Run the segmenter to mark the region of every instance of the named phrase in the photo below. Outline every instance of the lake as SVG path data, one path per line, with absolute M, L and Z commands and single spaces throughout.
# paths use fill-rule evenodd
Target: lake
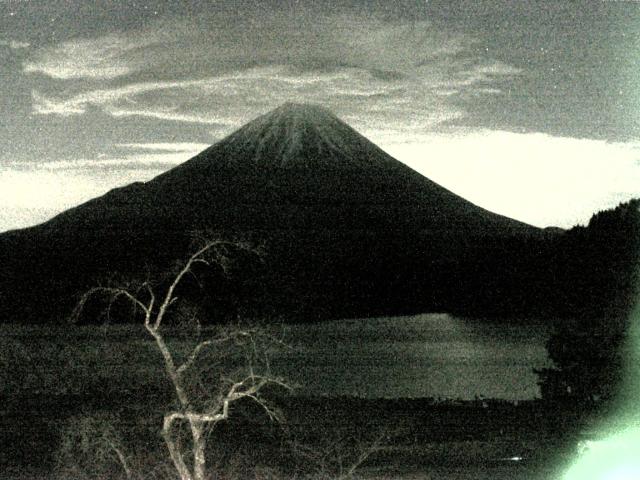
M 300 385 L 297 394 L 326 395 L 355 395 L 368 398 L 421 397 L 472 399 L 477 396 L 515 400 L 537 397 L 538 389 L 532 368 L 547 365 L 545 343 L 549 328 L 537 324 L 507 325 L 463 319 L 444 314 L 425 314 L 416 316 L 328 321 L 322 323 L 285 325 L 285 341 L 293 348 L 272 358 L 272 371 Z M 99 327 L 0 325 L 0 395 L 7 401 L 0 409 L 0 442 L 11 443 L 12 449 L 0 453 L 0 470 L 14 468 L 17 478 L 36 478 L 50 466 L 68 417 L 111 411 L 121 418 L 140 418 L 139 408 L 154 418 L 144 420 L 155 435 L 158 421 L 156 408 L 161 408 L 173 397 L 157 349 L 142 325 L 118 325 Z M 491 430 L 488 414 L 501 416 L 500 412 L 465 410 L 461 413 L 466 421 L 451 424 L 486 432 Z M 408 425 L 417 425 L 413 416 L 420 419 L 418 434 L 423 434 L 425 417 L 442 427 L 439 422 L 451 423 L 455 415 L 447 410 L 439 411 L 437 418 L 421 416 L 422 410 L 408 409 Z M 510 475 L 502 477 L 493 469 L 482 471 L 490 477 L 464 476 L 457 471 L 438 471 L 439 478 L 532 478 L 515 476 L 513 468 L 500 465 Z M 530 435 L 529 417 L 514 420 L 513 413 L 508 416 L 509 426 Z M 193 344 L 175 336 L 171 345 L 183 349 Z M 512 450 L 519 452 L 528 441 L 518 435 Z M 347 424 L 360 410 L 347 411 L 339 425 Z M 38 471 L 25 476 L 24 467 L 29 463 Z M 397 451 L 391 457 L 402 463 L 404 457 Z M 310 412 L 303 408 L 303 415 L 292 419 L 306 418 Z M 380 415 L 380 404 L 371 410 Z M 489 443 L 484 442 L 481 451 L 487 450 Z M 426 449 L 436 448 L 427 441 Z M 535 426 L 544 423 L 534 418 Z M 393 426 L 399 420 L 392 416 Z
M 549 327 L 541 324 L 510 325 L 458 318 L 447 314 L 423 314 L 412 316 L 331 321 L 309 325 L 294 325 L 286 327 L 287 340 L 296 350 L 274 361 L 274 369 L 301 385 L 306 392 L 335 395 L 355 395 L 372 398 L 381 397 L 433 397 L 473 399 L 477 396 L 515 400 L 531 399 L 540 395 L 533 369 L 548 365 L 545 343 L 550 333 Z
M 272 360 L 272 371 L 300 386 L 298 392 L 305 394 L 352 395 L 370 398 L 423 397 L 473 399 L 477 396 L 514 400 L 535 398 L 539 393 L 533 368 L 540 368 L 548 364 L 544 345 L 549 333 L 549 327 L 533 324 L 510 325 L 458 318 L 445 314 L 425 314 L 412 316 L 327 321 L 322 323 L 285 325 L 285 342 L 294 348 L 277 354 Z M 2 357 L 15 366 L 0 372 L 3 388 L 13 392 L 81 395 L 89 392 L 129 390 L 136 385 L 143 389 L 164 382 L 164 372 L 160 356 L 152 340 L 141 325 L 89 326 L 85 327 L 1 325 L 0 334 Z M 178 341 L 176 346 L 187 347 L 185 341 Z

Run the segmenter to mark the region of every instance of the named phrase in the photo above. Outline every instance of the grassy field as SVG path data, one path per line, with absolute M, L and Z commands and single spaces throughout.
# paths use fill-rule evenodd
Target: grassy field
M 550 411 L 537 402 L 474 404 L 436 404 L 426 399 L 398 400 L 288 396 L 273 393 L 273 398 L 287 419 L 284 426 L 269 424 L 259 410 L 241 407 L 230 422 L 215 432 L 211 456 L 236 472 L 231 478 L 249 474 L 237 466 L 283 464 L 290 466 L 296 462 L 288 452 L 290 439 L 315 448 L 330 457 L 364 448 L 384 431 L 386 436 L 380 448 L 359 470 L 367 478 L 461 479 L 482 478 L 538 479 L 550 478 L 554 469 L 571 456 L 571 432 L 576 430 L 579 420 L 566 412 Z M 141 326 L 81 327 L 32 327 L 5 325 L 0 327 L 0 442 L 4 447 L 0 454 L 0 467 L 5 473 L 4 478 L 35 478 L 50 471 L 66 457 L 76 462 L 80 456 L 69 451 L 69 432 L 88 419 L 103 418 L 114 423 L 128 448 L 150 465 L 166 456 L 159 432 L 163 414 L 173 402 L 171 386 L 164 376 L 161 356 Z M 186 352 L 192 343 L 185 337 L 173 336 L 170 345 L 175 352 Z

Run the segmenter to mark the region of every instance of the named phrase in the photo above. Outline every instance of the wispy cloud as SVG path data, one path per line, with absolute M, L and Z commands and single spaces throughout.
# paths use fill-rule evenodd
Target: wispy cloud
M 499 61 L 495 61 L 478 66 L 474 68 L 475 72 L 482 75 L 495 76 L 505 76 L 518 75 L 524 72 L 522 69 L 509 65 Z
M 186 89 L 204 82 L 200 80 L 198 81 L 150 82 L 137 83 L 118 88 L 89 90 L 79 94 L 65 98 L 52 96 L 47 97 L 36 90 L 32 92 L 34 112 L 38 114 L 48 114 L 52 113 L 66 115 L 84 113 L 87 106 L 91 105 L 107 107 L 119 101 L 123 101 L 136 104 L 134 97 L 150 92 L 173 89 Z
M 127 35 L 123 34 L 111 34 L 97 38 L 79 39 L 70 40 L 53 46 L 39 48 L 30 59 L 23 63 L 23 70 L 27 73 L 38 73 L 52 78 L 65 80 L 76 79 L 108 80 L 123 76 L 136 71 L 145 66 L 144 49 L 160 43 L 167 39 L 158 31 L 144 31 Z
M 136 115 L 166 120 L 223 125 L 235 127 L 257 115 L 292 99 L 325 105 L 363 129 L 374 128 L 382 123 L 401 129 L 429 129 L 436 125 L 463 117 L 465 113 L 451 97 L 462 93 L 497 94 L 501 91 L 492 86 L 492 76 L 500 75 L 501 80 L 516 73 L 506 69 L 500 73 L 484 73 L 485 69 L 493 68 L 493 63 L 477 65 L 469 71 L 463 69 L 451 71 L 438 61 L 430 69 L 422 65 L 412 72 L 392 79 L 381 78 L 378 72 L 358 67 L 337 67 L 330 70 L 310 70 L 302 71 L 287 65 L 276 65 L 240 70 L 223 75 L 192 80 L 132 83 L 121 87 L 89 90 L 72 96 L 47 96 L 37 91 L 33 91 L 33 109 L 36 114 L 78 115 L 82 113 L 90 106 L 96 106 L 115 117 Z
M 39 72 L 57 79 L 77 79 L 83 77 L 104 82 L 99 88 L 69 89 L 53 84 L 33 92 L 33 111 L 39 114 L 78 115 L 93 105 L 116 117 L 136 115 L 164 120 L 227 125 L 231 128 L 290 99 L 324 104 L 361 128 L 374 128 L 379 122 L 400 124 L 400 128 L 429 128 L 463 117 L 466 113 L 455 95 L 467 94 L 499 94 L 499 83 L 522 72 L 518 69 L 499 61 L 476 58 L 474 52 L 475 39 L 465 34 L 445 31 L 427 22 L 391 23 L 375 19 L 329 16 L 303 20 L 272 14 L 250 29 L 241 31 L 212 17 L 208 25 L 181 22 L 168 33 L 164 24 L 149 27 L 143 36 L 138 32 L 108 36 L 89 40 L 76 40 L 38 51 L 24 66 L 25 72 Z M 136 73 L 144 71 L 163 81 L 136 81 Z M 118 76 L 118 86 L 112 85 Z
M 32 107 L 34 113 L 43 115 L 52 114 L 64 116 L 68 116 L 77 114 L 81 114 L 85 112 L 85 105 L 81 103 L 76 103 L 72 101 L 64 101 L 51 97 L 47 98 L 36 90 L 32 90 Z
M 0 46 L 4 46 L 14 50 L 25 49 L 30 48 L 31 44 L 27 42 L 18 41 L 14 40 L 0 40 Z
M 26 227 L 46 220 L 67 209 L 105 193 L 111 189 L 136 181 L 146 181 L 199 153 L 206 145 L 191 143 L 123 144 L 118 146 L 123 152 L 121 156 L 102 156 L 96 159 L 75 159 L 51 161 L 39 164 L 12 163 L 4 165 L 0 173 L 0 203 L 3 207 L 0 212 L 0 232 L 12 228 Z
M 136 181 L 149 179 L 167 168 L 145 170 L 140 168 L 132 169 L 125 168 L 114 170 L 94 166 L 90 169 L 70 168 L 50 169 L 42 169 L 4 168 L 0 174 L 0 204 L 4 205 L 0 212 L 0 232 L 8 229 L 26 227 L 44 221 L 61 212 L 105 193 L 112 188 Z
M 137 151 L 163 152 L 188 153 L 197 152 L 210 146 L 208 144 L 204 144 L 187 142 L 177 142 L 175 143 L 138 143 L 116 144 L 115 147 Z
M 455 88 L 458 87 L 485 85 L 494 82 L 499 82 L 522 74 L 524 70 L 513 67 L 496 60 L 485 60 L 476 64 L 466 68 L 461 68 L 453 72 L 453 78 L 447 81 L 443 82 L 443 87 Z
M 118 170 L 134 170 L 138 169 L 143 173 L 142 177 L 147 175 L 148 170 L 154 170 L 158 173 L 183 162 L 207 148 L 208 144 L 184 142 L 174 143 L 142 143 L 116 144 L 112 148 L 119 153 L 115 155 L 100 154 L 95 158 L 79 158 L 55 160 L 37 164 L 26 164 L 22 162 L 17 162 L 5 164 L 3 175 L 15 174 L 53 172 L 81 172 L 92 170 L 96 175 L 117 178 Z

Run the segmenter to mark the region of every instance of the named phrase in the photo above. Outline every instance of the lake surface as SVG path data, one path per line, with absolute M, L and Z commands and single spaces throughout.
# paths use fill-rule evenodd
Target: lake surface
M 548 365 L 545 343 L 549 333 L 549 327 L 532 324 L 509 325 L 457 318 L 446 314 L 424 314 L 412 316 L 327 321 L 321 323 L 285 325 L 285 341 L 292 349 L 278 352 L 271 360 L 273 373 L 287 378 L 290 383 L 299 385 L 298 392 L 303 394 L 350 395 L 373 398 L 423 397 L 473 399 L 477 397 L 511 399 L 531 399 L 540 395 L 533 369 Z M 161 359 L 152 340 L 141 325 L 88 326 L 84 327 L 2 325 L 0 329 L 0 350 L 17 368 L 0 371 L 0 381 L 4 390 L 21 391 L 28 395 L 42 393 L 49 395 L 82 394 L 107 388 L 114 392 L 147 385 L 151 388 L 165 382 Z M 176 339 L 175 347 L 187 348 L 186 340 Z
M 549 334 L 549 327 L 539 324 L 509 325 L 457 318 L 446 314 L 425 314 L 412 316 L 371 319 L 330 321 L 311 325 L 293 325 L 286 328 L 287 341 L 295 350 L 275 359 L 274 370 L 299 384 L 303 391 L 316 394 L 343 395 L 356 395 L 366 397 L 423 397 L 473 399 L 477 396 L 514 400 L 531 399 L 539 396 L 536 376 L 532 370 L 548 365 L 545 343 Z
M 462 319 L 439 313 L 413 316 L 331 321 L 315 324 L 285 326 L 285 341 L 293 348 L 272 359 L 273 372 L 300 386 L 298 393 L 321 395 L 355 395 L 372 398 L 423 397 L 472 399 L 477 396 L 508 399 L 530 399 L 539 394 L 532 368 L 547 365 L 545 346 L 549 328 L 537 325 L 502 325 Z M 148 405 L 163 405 L 173 395 L 166 380 L 161 357 L 148 334 L 141 325 L 69 326 L 38 326 L 0 325 L 0 368 L 0 380 L 0 396 L 13 400 L 0 407 L 0 440 L 13 448 L 0 453 L 0 471 L 4 472 L 3 478 L 45 478 L 68 417 L 105 412 L 139 417 L 138 407 L 148 414 Z M 407 475 L 372 475 L 371 478 L 415 478 L 403 462 L 414 458 L 418 470 L 435 474 L 437 478 L 539 478 L 529 475 L 519 476 L 514 466 L 461 465 L 457 470 L 461 452 L 471 448 L 466 439 L 464 445 L 425 443 L 417 454 L 394 450 L 395 468 L 405 468 Z M 431 421 L 474 429 L 488 421 L 485 414 L 478 416 L 470 409 L 464 409 L 470 417 L 456 423 L 453 413 Z M 431 450 L 437 447 L 452 456 L 456 469 L 431 464 Z M 184 334 L 171 340 L 174 348 L 190 350 L 192 343 Z M 526 439 L 519 438 L 514 448 L 494 449 L 519 452 Z M 490 443 L 477 443 L 476 450 L 485 452 Z M 158 418 L 153 417 L 152 430 L 156 436 Z M 529 431 L 522 420 L 514 426 Z M 505 419 L 511 425 L 515 419 L 508 414 Z M 366 414 L 378 426 L 379 418 Z M 311 421 L 325 411 L 320 408 Z M 351 417 L 342 413 L 343 423 Z M 424 424 L 417 426 L 421 436 Z

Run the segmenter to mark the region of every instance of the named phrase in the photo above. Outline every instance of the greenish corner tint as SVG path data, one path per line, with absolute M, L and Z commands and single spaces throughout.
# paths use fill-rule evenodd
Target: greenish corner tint
M 633 426 L 620 433 L 609 436 L 601 440 L 593 440 L 585 451 L 579 455 L 575 462 L 561 479 L 566 480 L 640 480 L 640 427 Z
M 629 329 L 625 352 L 625 381 L 620 391 L 618 404 L 611 416 L 600 424 L 594 437 L 578 446 L 577 455 L 572 465 L 562 476 L 562 480 L 640 480 L 640 299 L 636 299 L 635 306 L 629 318 Z

